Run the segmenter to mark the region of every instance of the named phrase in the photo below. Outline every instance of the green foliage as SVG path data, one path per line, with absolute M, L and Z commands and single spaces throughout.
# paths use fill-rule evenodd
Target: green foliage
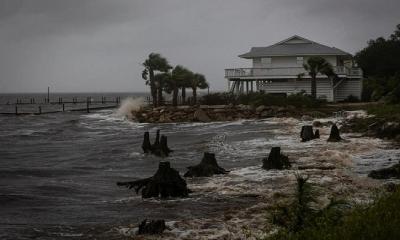
M 367 110 L 368 114 L 371 114 L 376 116 L 376 118 L 385 119 L 388 121 L 400 121 L 400 104 L 394 105 L 396 104 L 381 104 L 377 105 L 372 105 L 367 107 Z
M 400 228 L 398 227 L 400 223 L 400 190 L 398 187 L 395 191 L 389 194 L 381 194 L 372 204 L 357 205 L 351 208 L 343 202 L 337 201 L 333 201 L 326 207 L 316 213 L 312 213 L 305 219 L 309 219 L 295 232 L 293 228 L 287 227 L 281 229 L 275 234 L 265 239 L 308 240 L 336 240 L 359 239 L 367 240 L 400 239 Z
M 368 42 L 368 46 L 356 54 L 355 58 L 359 66 L 363 69 L 365 76 L 369 77 L 372 76 L 377 76 L 388 77 L 400 72 L 400 39 L 399 35 L 400 29 L 400 23 L 394 32 L 389 39 L 385 39 L 382 37 L 378 38 L 375 40 L 371 40 Z
M 235 95 L 234 95 L 230 93 L 226 93 L 224 92 L 220 93 L 216 92 L 218 93 L 212 93 L 202 96 L 199 100 L 200 104 L 209 105 L 223 105 L 236 104 L 237 102 Z
M 327 102 L 323 100 L 315 100 L 310 96 L 302 92 L 296 94 L 292 94 L 288 96 L 276 94 L 266 94 L 262 92 L 252 92 L 254 93 L 244 94 L 237 96 L 233 94 L 229 93 L 213 93 L 208 95 L 204 95 L 200 100 L 201 104 L 212 105 L 225 105 L 232 104 L 236 105 L 239 104 L 250 105 L 256 107 L 261 105 L 268 106 L 292 106 L 305 108 L 309 108 L 320 107 Z
M 400 27 L 400 23 L 393 34 L 387 39 L 380 37 L 375 40 L 371 40 L 368 42 L 368 46 L 356 54 L 355 58 L 358 64 L 363 70 L 364 74 L 367 78 L 364 83 L 362 100 L 367 101 L 376 101 L 382 99 L 390 103 L 400 103 Z
M 387 76 L 373 76 L 365 79 L 363 85 L 363 93 L 362 100 L 367 101 L 373 101 L 384 100 L 390 103 L 400 103 L 400 72 L 394 75 L 386 77 Z

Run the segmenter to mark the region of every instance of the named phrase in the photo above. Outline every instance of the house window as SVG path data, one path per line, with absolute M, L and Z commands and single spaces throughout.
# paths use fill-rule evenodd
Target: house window
M 297 65 L 301 65 L 302 66 L 304 62 L 304 58 L 302 57 L 298 57 L 296 58 L 297 64 Z
M 272 61 L 271 58 L 261 58 L 261 61 L 262 65 L 270 66 Z

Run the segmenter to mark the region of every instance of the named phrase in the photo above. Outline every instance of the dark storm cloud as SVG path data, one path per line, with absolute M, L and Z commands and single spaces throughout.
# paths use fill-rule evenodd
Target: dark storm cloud
M 263 46 L 271 44 L 295 34 L 354 53 L 364 47 L 368 39 L 389 35 L 400 20 L 398 12 L 400 2 L 393 0 L 376 1 L 366 0 L 333 1 L 323 0 L 277 0 L 271 1 L 253 0 L 249 1 L 233 0 L 204 0 L 200 1 L 178 0 L 42 0 L 0 0 L 0 92 L 42 91 L 49 85 L 56 91 L 139 91 L 147 89 L 140 77 L 141 63 L 150 52 L 159 52 L 168 58 L 172 64 L 182 64 L 195 71 L 204 73 L 214 89 L 223 89 L 227 86 L 223 76 L 223 69 L 229 67 L 250 66 L 248 61 L 240 59 L 236 56 L 246 51 L 253 46 Z

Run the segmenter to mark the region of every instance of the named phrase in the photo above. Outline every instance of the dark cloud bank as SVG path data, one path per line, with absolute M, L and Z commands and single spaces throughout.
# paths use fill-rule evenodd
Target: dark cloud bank
M 168 58 L 172 64 L 182 64 L 194 71 L 204 73 L 215 90 L 222 90 L 226 88 L 223 69 L 229 67 L 249 66 L 249 62 L 240 59 L 236 56 L 245 52 L 252 46 L 266 46 L 295 34 L 354 53 L 364 47 L 368 39 L 386 36 L 394 30 L 396 24 L 400 23 L 400 0 L 383 0 L 379 1 L 365 0 L 332 1 L 324 0 L 279 0 L 273 1 L 251 0 L 204 0 L 198 1 L 178 0 L 29 0 L 0 0 L 0 92 L 43 92 L 49 84 L 55 91 L 141 91 L 148 90 L 141 78 L 141 63 L 150 52 L 159 52 Z

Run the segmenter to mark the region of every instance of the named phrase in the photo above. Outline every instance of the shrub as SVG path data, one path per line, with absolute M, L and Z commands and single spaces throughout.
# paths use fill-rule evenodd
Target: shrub
M 357 205 L 350 209 L 346 208 L 347 205 L 339 202 L 333 202 L 327 207 L 322 210 L 317 214 L 314 214 L 304 226 L 298 231 L 294 231 L 290 228 L 284 228 L 266 239 L 308 240 L 320 240 L 318 239 L 331 240 L 360 239 L 367 240 L 400 239 L 400 228 L 398 227 L 400 223 L 400 188 L 398 187 L 391 194 L 384 194 L 377 198 L 373 203 L 365 205 Z
M 218 92 L 216 93 L 211 93 L 203 96 L 199 99 L 199 103 L 201 104 L 208 105 L 221 105 L 236 104 L 236 98 L 234 94 L 230 93 L 222 93 Z

